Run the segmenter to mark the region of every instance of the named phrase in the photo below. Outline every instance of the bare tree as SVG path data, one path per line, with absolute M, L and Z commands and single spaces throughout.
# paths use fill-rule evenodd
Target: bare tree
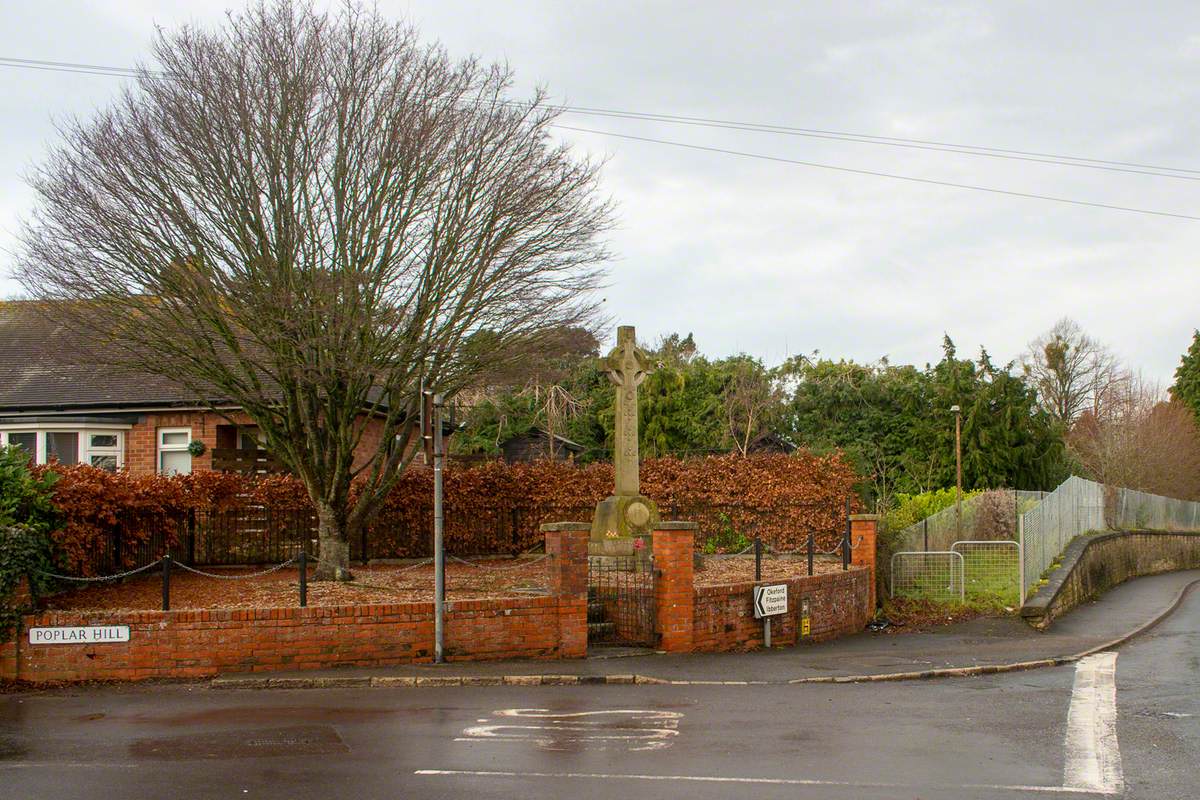
M 1177 401 L 1166 402 L 1163 390 L 1156 385 L 1134 378 L 1129 381 L 1127 389 L 1111 398 L 1108 413 L 1100 418 L 1085 411 L 1067 438 L 1068 448 L 1088 477 L 1103 483 L 1186 499 L 1200 499 L 1200 430 L 1187 405 Z
M 764 431 L 771 415 L 782 401 L 783 393 L 775 377 L 756 360 L 743 356 L 730 359 L 729 375 L 721 399 L 726 419 L 726 435 L 743 458 L 747 455 L 756 435 Z
M 60 143 L 30 179 L 40 204 L 24 231 L 19 276 L 29 293 L 57 302 L 50 307 L 94 343 L 99 358 L 172 379 L 208 402 L 241 406 L 261 429 L 266 445 L 302 480 L 318 512 L 322 578 L 348 575 L 348 542 L 373 516 L 414 452 L 410 439 L 420 383 L 447 395 L 535 350 L 546 332 L 595 324 L 594 290 L 606 252 L 599 238 L 611 221 L 610 205 L 598 197 L 598 166 L 551 142 L 548 129 L 555 116 L 540 92 L 525 102 L 509 101 L 510 70 L 450 59 L 441 48 L 421 44 L 414 30 L 351 4 L 333 14 L 283 0 L 253 6 L 215 31 L 190 27 L 160 33 L 152 49 L 158 71 L 143 69 L 136 85 L 91 120 L 63 124 Z
M 1037 389 L 1039 402 L 1050 415 L 1067 427 L 1073 424 L 1084 411 L 1090 411 L 1094 417 L 1105 415 L 1107 402 L 1120 395 L 1129 376 L 1116 357 L 1106 346 L 1087 335 L 1077 323 L 1068 318 L 1062 318 L 1048 331 L 1031 342 L 1023 362 L 1024 373 Z

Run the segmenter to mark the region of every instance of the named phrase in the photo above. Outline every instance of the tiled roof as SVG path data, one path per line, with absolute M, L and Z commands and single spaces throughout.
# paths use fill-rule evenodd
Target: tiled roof
M 45 313 L 46 305 L 36 301 L 0 301 L 0 413 L 25 410 L 113 407 L 165 407 L 195 405 L 200 402 L 194 393 L 161 376 L 123 372 L 95 363 L 89 358 L 72 333 Z

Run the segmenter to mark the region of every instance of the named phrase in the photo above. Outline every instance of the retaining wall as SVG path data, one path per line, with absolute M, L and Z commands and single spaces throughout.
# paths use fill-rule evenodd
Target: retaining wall
M 1069 544 L 1062 557 L 1062 566 L 1051 575 L 1047 584 L 1040 587 L 1021 609 L 1021 616 L 1036 627 L 1045 628 L 1055 619 L 1081 604 L 1097 597 L 1118 584 L 1135 577 L 1186 569 L 1200 568 L 1200 533 L 1142 531 L 1079 535 Z

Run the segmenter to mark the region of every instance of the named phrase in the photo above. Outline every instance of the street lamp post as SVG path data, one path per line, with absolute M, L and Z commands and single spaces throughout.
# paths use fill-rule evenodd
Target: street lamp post
M 950 410 L 955 414 L 955 439 L 956 461 L 956 539 L 961 540 L 962 536 L 961 524 L 962 520 L 961 510 L 962 482 L 961 439 L 961 408 L 957 404 L 952 406 Z

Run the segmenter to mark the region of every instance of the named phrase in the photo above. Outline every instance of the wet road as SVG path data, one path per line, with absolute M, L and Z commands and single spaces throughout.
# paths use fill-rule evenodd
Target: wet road
M 1115 663 L 1115 691 L 1111 660 L 1023 673 L 911 683 L 750 687 L 722 686 L 484 687 L 253 692 L 165 686 L 3 696 L 0 700 L 0 784 L 4 798 L 242 797 L 247 798 L 612 798 L 668 797 L 711 798 L 977 798 L 1122 796 L 1142 798 L 1200 797 L 1200 593 L 1194 591 L 1178 612 L 1155 631 L 1121 649 Z

